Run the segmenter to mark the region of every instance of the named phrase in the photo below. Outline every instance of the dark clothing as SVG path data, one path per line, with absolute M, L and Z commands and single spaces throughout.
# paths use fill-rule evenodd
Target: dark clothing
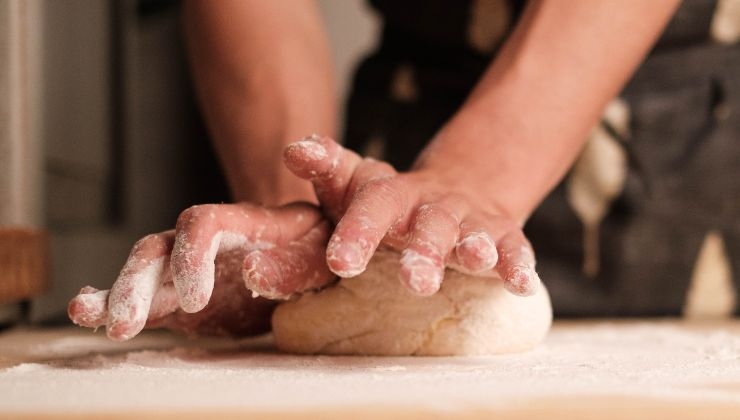
M 679 315 L 684 306 L 694 265 L 705 236 L 712 229 L 722 234 L 734 275 L 735 291 L 740 289 L 740 163 L 740 58 L 739 46 L 697 45 L 654 51 L 622 93 L 632 112 L 631 133 L 626 145 L 632 157 L 625 186 L 601 225 L 601 269 L 596 279 L 588 279 L 579 271 L 583 244 L 567 238 L 579 238 L 582 226 L 566 203 L 562 183 L 543 203 L 530 220 L 526 229 L 536 248 L 542 277 L 548 283 L 558 313 L 562 315 Z
M 630 137 L 620 140 L 629 157 L 627 182 L 600 226 L 600 270 L 593 279 L 583 273 L 583 225 L 567 201 L 563 182 L 547 197 L 528 222 L 524 230 L 536 249 L 539 273 L 550 290 L 556 315 L 672 315 L 681 313 L 698 251 L 708 230 L 721 232 L 735 273 L 735 291 L 740 290 L 740 112 L 740 45 L 717 45 L 711 40 L 709 28 L 715 8 L 715 1 L 696 0 L 684 2 L 647 59 L 620 95 L 631 109 Z M 349 148 L 362 152 L 374 143 L 385 151 L 382 157 L 399 169 L 405 170 L 440 127 L 457 111 L 510 32 L 523 7 L 523 1 L 490 1 L 486 8 L 480 2 L 451 0 L 415 1 L 372 0 L 385 22 L 380 47 L 361 64 L 354 79 L 354 90 L 349 100 L 345 141 Z M 496 7 L 510 19 L 496 34 L 470 27 L 482 21 L 474 14 L 495 11 Z
M 384 22 L 379 48 L 361 63 L 356 73 L 347 111 L 347 126 L 344 139 L 347 146 L 361 152 L 370 140 L 381 138 L 384 144 L 384 159 L 400 170 L 406 170 L 418 154 L 442 125 L 461 105 L 489 64 L 497 48 L 485 53 L 475 50 L 466 42 L 466 34 L 472 11 L 472 0 L 412 0 L 399 2 L 394 0 L 371 0 L 372 5 L 382 14 Z M 398 69 L 405 66 L 412 69 L 418 97 L 414 101 L 392 98 L 392 84 Z M 522 8 L 522 2 L 503 2 L 510 9 L 511 20 L 500 37 L 502 42 Z

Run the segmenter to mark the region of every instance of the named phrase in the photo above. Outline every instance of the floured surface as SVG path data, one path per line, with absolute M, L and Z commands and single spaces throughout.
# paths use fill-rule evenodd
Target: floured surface
M 404 358 L 297 356 L 274 353 L 268 338 L 236 342 L 217 340 L 190 341 L 164 333 L 146 333 L 125 344 L 109 342 L 101 331 L 96 334 L 74 328 L 50 331 L 14 330 L 0 335 L 0 413 L 139 410 L 236 409 L 254 411 L 348 408 L 378 405 L 435 409 L 505 408 L 511 404 L 562 398 L 577 402 L 582 398 L 652 398 L 736 405 L 740 411 L 740 321 L 718 325 L 665 322 L 585 323 L 557 323 L 543 345 L 528 353 L 484 357 Z

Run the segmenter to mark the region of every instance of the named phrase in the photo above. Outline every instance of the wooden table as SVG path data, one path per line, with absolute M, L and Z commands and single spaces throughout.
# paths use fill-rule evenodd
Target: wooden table
M 687 418 L 740 419 L 740 320 L 720 323 L 689 323 L 677 321 L 636 320 L 613 322 L 597 321 L 557 322 L 543 346 L 524 354 L 463 358 L 399 358 L 298 356 L 275 353 L 268 337 L 245 340 L 190 340 L 164 332 L 148 332 L 127 343 L 112 343 L 101 333 L 72 328 L 49 330 L 17 329 L 0 334 L 0 418 L 141 418 L 164 419 L 237 418 L 416 418 L 546 418 L 550 419 Z

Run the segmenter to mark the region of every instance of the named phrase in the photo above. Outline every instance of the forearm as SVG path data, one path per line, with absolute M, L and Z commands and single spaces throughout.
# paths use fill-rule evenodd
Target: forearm
M 313 2 L 295 1 L 189 0 L 184 6 L 184 19 L 189 57 L 197 91 L 208 127 L 235 199 L 253 201 L 273 205 L 295 200 L 315 200 L 309 183 L 295 177 L 282 166 L 282 149 L 289 143 L 312 132 L 334 135 L 336 109 L 330 53 L 317 8 Z
M 574 0 L 566 2 L 536 0 L 530 2 L 515 31 L 462 108 L 441 131 L 417 162 L 417 170 L 435 172 L 443 180 L 461 188 L 481 200 L 492 200 L 490 205 L 523 222 L 538 204 L 562 177 L 577 155 L 590 130 L 598 120 L 606 103 L 617 94 L 656 39 L 677 6 L 676 0 L 645 2 L 638 0 Z

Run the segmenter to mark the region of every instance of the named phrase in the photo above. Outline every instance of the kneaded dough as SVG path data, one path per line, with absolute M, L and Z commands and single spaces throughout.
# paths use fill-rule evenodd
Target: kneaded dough
M 473 277 L 448 269 L 439 292 L 429 297 L 419 297 L 411 294 L 398 280 L 400 254 L 392 251 L 379 250 L 363 274 L 353 278 L 343 279 L 334 286 L 315 293 L 307 293 L 294 300 L 280 304 L 273 314 L 272 327 L 277 347 L 285 352 L 316 354 L 375 355 L 402 356 L 483 355 L 524 351 L 535 346 L 544 338 L 551 324 L 552 312 L 548 293 L 543 284 L 535 295 L 528 297 L 515 296 L 505 290 L 501 279 Z

